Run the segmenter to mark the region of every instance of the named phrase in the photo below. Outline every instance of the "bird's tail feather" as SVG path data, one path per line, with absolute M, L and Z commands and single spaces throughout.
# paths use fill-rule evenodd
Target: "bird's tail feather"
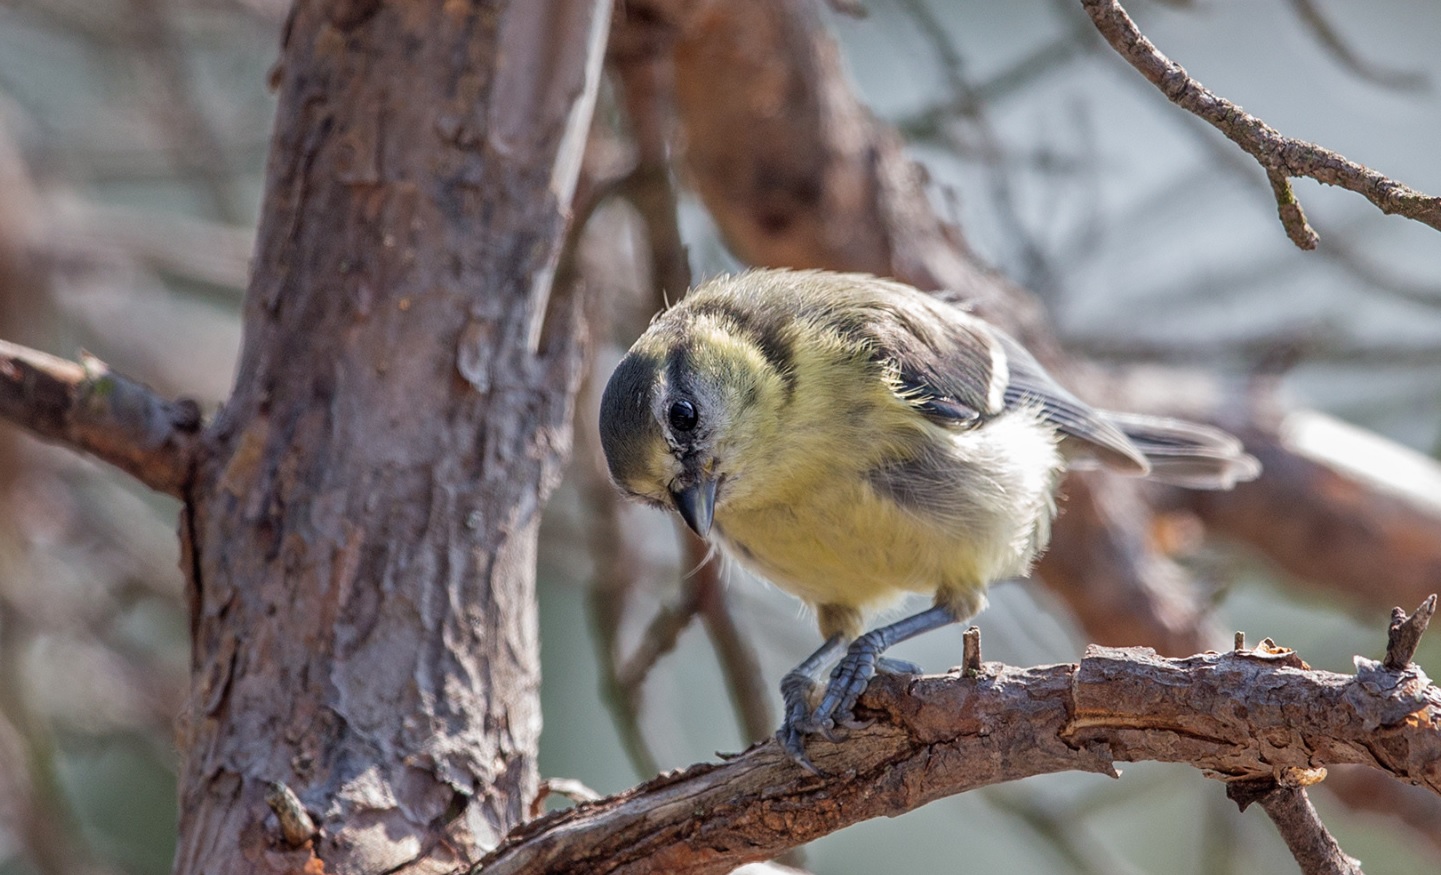
M 1152 466 L 1148 477 L 1159 482 L 1195 489 L 1230 489 L 1237 483 L 1255 479 L 1262 469 L 1258 460 L 1245 452 L 1240 441 L 1224 431 L 1194 422 L 1164 417 L 1107 411 L 1104 417 L 1121 430 Z

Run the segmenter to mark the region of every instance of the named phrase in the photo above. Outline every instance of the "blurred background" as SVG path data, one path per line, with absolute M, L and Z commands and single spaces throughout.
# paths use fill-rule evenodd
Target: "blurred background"
M 1100 42 L 1076 3 L 867 0 L 865 18 L 827 13 L 856 86 L 874 112 L 900 128 L 929 172 L 935 200 L 985 259 L 1042 297 L 1069 352 L 1105 363 L 1187 366 L 1240 386 L 1282 349 L 1289 363 L 1278 388 L 1291 404 L 1322 410 L 1432 457 L 1441 449 L 1441 237 L 1432 228 L 1382 214 L 1358 196 L 1301 180 L 1295 186 L 1322 246 L 1303 254 L 1284 237 L 1264 174 L 1233 145 L 1171 104 Z M 190 395 L 212 411 L 229 392 L 274 103 L 266 84 L 287 6 L 282 0 L 0 0 L 0 337 L 68 357 L 82 348 L 167 395 Z M 185 690 L 188 638 L 175 533 L 176 506 L 105 468 L 0 427 L 0 873 L 168 872 L 175 820 L 173 723 Z M 604 793 L 747 744 L 707 625 L 681 622 L 694 555 L 681 556 L 670 519 L 639 508 L 596 522 L 610 495 L 594 476 L 593 410 L 581 408 L 574 473 L 551 502 L 540 551 L 545 776 L 575 778 Z M 1271 0 L 1128 3 L 1145 34 L 1203 83 L 1289 135 L 1321 144 L 1430 194 L 1441 190 L 1441 4 Z M 1219 786 L 1186 767 L 1133 764 L 1119 782 L 1091 775 L 1048 776 L 946 799 L 897 819 L 864 823 L 807 847 L 804 865 L 816 873 L 1007 871 L 1013 873 L 1215 873 L 1294 870 L 1295 863 L 1260 812 L 1238 814 Z M 1353 654 L 1382 655 L 1386 612 L 1298 585 L 1243 549 L 1213 543 L 1190 563 L 1221 628 L 1276 639 L 1319 668 L 1351 672 Z M 601 381 L 653 310 L 638 215 L 620 199 L 603 202 L 586 227 L 580 263 L 614 315 L 593 366 Z M 730 616 L 776 714 L 778 678 L 818 644 L 813 622 L 792 599 L 730 567 L 721 567 Z M 1038 584 L 1000 584 L 980 623 L 986 658 L 1024 665 L 1076 660 L 1086 640 L 1061 605 Z M 1373 874 L 1437 872 L 1441 840 L 1394 817 L 1364 813 L 1318 792 L 1313 797 L 1339 842 Z M 702 207 L 681 190 L 681 230 L 697 277 L 735 268 Z M 594 588 L 612 562 L 606 525 L 622 527 L 635 547 L 623 613 Z M 898 654 L 939 672 L 960 661 L 959 628 L 908 643 Z M 625 137 L 613 93 L 605 94 L 598 125 Z M 1416 661 L 1441 675 L 1441 641 L 1433 634 Z M 613 652 L 642 654 L 616 667 Z

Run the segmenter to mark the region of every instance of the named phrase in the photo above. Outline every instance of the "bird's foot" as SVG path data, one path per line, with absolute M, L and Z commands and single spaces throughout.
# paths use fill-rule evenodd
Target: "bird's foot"
M 810 701 L 817 684 L 811 676 L 799 670 L 794 670 L 784 676 L 780 685 L 785 711 L 783 722 L 777 733 L 777 738 L 785 752 L 799 765 L 818 776 L 822 774 L 805 753 L 805 738 L 808 731 L 803 728 L 807 722 Z
M 820 735 L 828 741 L 837 741 L 836 729 L 864 729 L 874 722 L 856 720 L 856 702 L 878 669 L 893 670 L 898 669 L 908 673 L 918 669 L 912 664 L 881 658 L 882 642 L 875 634 L 867 633 L 850 643 L 850 648 L 831 671 L 825 694 L 814 711 L 794 727 L 803 735 Z
M 796 763 L 817 776 L 825 775 L 811 760 L 805 750 L 807 738 L 812 735 L 819 735 L 832 742 L 840 741 L 836 729 L 859 729 L 869 725 L 871 721 L 857 721 L 850 710 L 866 682 L 861 681 L 857 692 L 849 698 L 845 708 L 839 711 L 834 705 L 823 711 L 835 688 L 837 675 L 834 671 L 821 704 L 814 713 L 810 711 L 810 702 L 818 685 L 810 675 L 794 670 L 783 678 L 781 688 L 786 716 L 776 736 L 784 750 Z M 867 679 L 876 672 L 873 660 Z
M 844 644 L 841 635 L 832 636 L 825 645 L 788 675 L 782 686 L 787 708 L 785 722 L 778 734 L 781 744 L 791 757 L 812 772 L 821 774 L 805 755 L 804 747 L 807 736 L 818 734 L 835 742 L 837 729 L 858 729 L 869 725 L 870 721 L 857 721 L 853 709 L 859 697 L 878 670 L 906 674 L 920 674 L 920 668 L 910 663 L 880 656 L 888 647 L 927 631 L 957 622 L 957 614 L 952 607 L 938 604 L 922 612 L 867 632 L 854 640 L 833 670 L 819 705 L 808 714 L 805 707 L 823 665 Z

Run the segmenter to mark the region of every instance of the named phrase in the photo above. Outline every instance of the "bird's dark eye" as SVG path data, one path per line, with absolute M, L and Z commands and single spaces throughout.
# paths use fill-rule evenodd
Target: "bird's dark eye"
M 683 399 L 672 402 L 668 412 L 668 421 L 673 430 L 680 433 L 686 433 L 692 431 L 698 423 L 698 414 L 692 402 Z

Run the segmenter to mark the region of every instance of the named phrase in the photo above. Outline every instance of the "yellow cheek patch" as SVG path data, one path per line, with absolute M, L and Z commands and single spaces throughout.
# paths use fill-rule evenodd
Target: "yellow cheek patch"
M 618 485 L 632 494 L 664 503 L 671 483 L 679 472 L 679 465 L 663 442 L 657 441 L 647 446 L 640 470 L 633 476 L 627 478 Z

